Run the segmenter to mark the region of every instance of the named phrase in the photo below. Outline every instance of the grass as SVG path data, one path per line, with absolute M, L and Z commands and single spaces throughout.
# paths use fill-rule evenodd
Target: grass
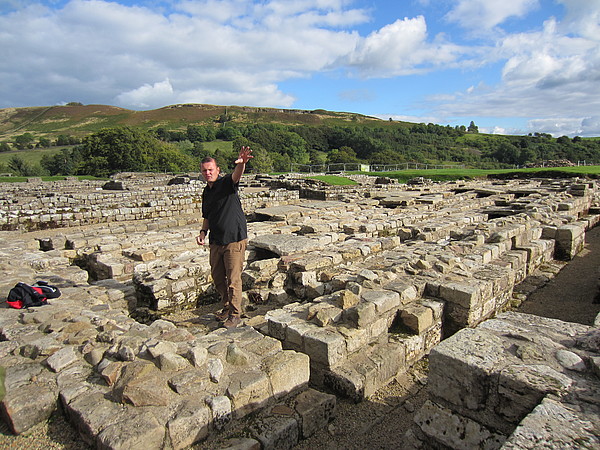
M 322 181 L 330 185 L 337 186 L 357 185 L 358 183 L 346 177 L 334 175 L 324 175 L 320 176 L 311 176 L 306 178 L 311 179 Z
M 0 177 L 0 183 L 7 182 L 11 183 L 12 182 L 27 182 L 31 178 L 39 178 L 34 176 L 29 177 L 17 176 L 11 176 L 9 177 Z M 64 180 L 68 177 L 62 176 L 44 176 L 38 177 L 43 181 L 59 181 Z M 104 178 L 99 178 L 91 176 L 74 176 L 79 180 L 104 180 Z
M 64 147 L 51 147 L 49 148 L 40 148 L 24 150 L 13 150 L 6 152 L 0 152 L 0 165 L 8 166 L 9 161 L 15 156 L 19 157 L 26 163 L 30 165 L 39 165 L 41 160 L 44 155 L 52 156 L 60 152 Z
M 470 180 L 480 178 L 485 178 L 491 175 L 515 174 L 515 176 L 533 174 L 533 175 L 546 176 L 554 174 L 557 176 L 564 174 L 568 176 L 600 177 L 600 166 L 578 166 L 574 167 L 562 167 L 540 168 L 516 169 L 439 169 L 406 170 L 390 172 L 370 172 L 369 175 L 378 176 L 382 176 L 396 179 L 400 182 L 405 182 L 416 177 L 422 177 L 437 181 Z
M 228 152 L 233 150 L 232 149 L 233 142 L 229 141 L 219 140 L 214 140 L 216 141 L 204 142 L 202 144 L 203 148 L 209 152 L 214 155 L 217 149 Z

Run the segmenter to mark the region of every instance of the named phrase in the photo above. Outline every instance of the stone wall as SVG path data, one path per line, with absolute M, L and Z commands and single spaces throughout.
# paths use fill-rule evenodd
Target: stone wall
M 592 327 L 529 315 L 513 313 L 504 313 L 473 328 L 464 329 L 433 348 L 429 356 L 429 375 L 428 382 L 430 398 L 415 417 L 416 426 L 407 435 L 407 448 L 478 448 L 501 449 L 568 448 L 597 448 L 600 444 L 600 403 L 597 395 L 600 388 L 600 329 L 596 326 Z
M 42 229 L 84 226 L 94 224 L 147 220 L 185 216 L 192 216 L 198 214 L 201 202 L 201 193 L 205 183 L 192 179 L 184 184 L 168 184 L 166 177 L 136 179 L 128 178 L 117 183 L 124 189 L 114 190 L 101 189 L 105 182 L 95 181 L 77 181 L 69 180 L 52 182 L 0 183 L 0 229 L 5 231 L 14 230 L 23 230 L 32 231 Z M 242 205 L 250 210 L 263 206 L 284 204 L 299 199 L 298 191 L 264 189 L 258 192 L 246 192 L 242 186 L 241 193 Z
M 571 260 L 583 246 L 586 230 L 596 225 L 599 217 L 588 213 L 598 200 L 595 183 L 575 180 L 436 183 L 414 186 L 369 184 L 346 189 L 333 200 L 299 199 L 299 190 L 261 189 L 258 179 L 249 181 L 243 205 L 251 220 L 244 283 L 245 327 L 232 331 L 220 330 L 213 314 L 194 314 L 195 308 L 214 300 L 206 249 L 195 244 L 199 223 L 198 186 L 181 184 L 156 188 L 148 178 L 135 179 L 128 192 L 72 192 L 75 181 L 62 190 L 55 184 L 53 195 L 75 209 L 96 198 L 99 210 L 115 212 L 130 206 L 109 207 L 115 199 L 179 198 L 196 202 L 191 213 L 186 202 L 170 203 L 173 215 L 160 215 L 162 205 L 148 206 L 157 219 L 131 214 L 89 225 L 29 230 L 20 226 L 0 234 L 0 252 L 3 258 L 0 288 L 6 293 L 17 281 L 47 280 L 63 289 L 63 296 L 47 307 L 28 311 L 5 310 L 0 321 L 0 365 L 7 368 L 6 383 L 10 391 L 0 408 L 13 430 L 19 433 L 46 419 L 59 402 L 87 441 L 107 448 L 142 445 L 180 448 L 228 431 L 228 424 L 251 413 L 264 413 L 251 438 L 283 449 L 327 423 L 335 412 L 335 397 L 315 390 L 324 390 L 362 401 L 450 337 L 475 328 L 513 304 L 513 286 L 557 260 Z M 59 214 L 51 208 L 21 209 L 16 205 L 31 207 L 44 196 L 38 185 L 23 189 L 22 199 L 1 205 L 19 217 Z M 31 398 L 44 399 L 38 413 L 29 415 Z M 283 415 L 271 412 L 291 403 L 301 405 Z M 173 314 L 191 308 L 191 318 L 181 322 Z M 3 196 L 17 200 L 16 188 Z M 511 431 L 507 424 L 497 435 Z

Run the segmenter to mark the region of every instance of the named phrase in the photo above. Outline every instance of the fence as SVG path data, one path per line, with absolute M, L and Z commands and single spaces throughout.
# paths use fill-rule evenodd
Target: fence
M 465 165 L 451 165 L 429 164 L 410 162 L 398 164 L 376 164 L 368 165 L 356 163 L 342 163 L 328 164 L 308 165 L 293 163 L 290 166 L 290 171 L 298 173 L 316 173 L 339 172 L 359 171 L 366 172 L 382 172 L 406 170 L 450 169 L 464 169 Z

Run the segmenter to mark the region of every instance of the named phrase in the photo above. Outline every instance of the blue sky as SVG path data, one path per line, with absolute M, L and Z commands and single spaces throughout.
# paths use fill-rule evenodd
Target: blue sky
M 473 120 L 482 132 L 509 134 L 550 133 L 555 136 L 600 136 L 600 0 L 261 0 L 0 0 L 0 108 L 53 105 L 76 101 L 86 104 L 107 104 L 140 110 L 181 103 L 193 103 L 343 111 L 406 121 L 468 126 Z

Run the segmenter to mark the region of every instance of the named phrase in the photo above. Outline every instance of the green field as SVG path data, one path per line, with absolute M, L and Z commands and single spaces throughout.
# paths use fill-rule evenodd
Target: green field
M 49 148 L 32 149 L 24 150 L 16 150 L 5 152 L 0 152 L 0 165 L 4 165 L 7 166 L 10 160 L 15 156 L 19 157 L 25 162 L 30 165 L 36 165 L 40 163 L 42 156 L 47 155 L 52 156 L 60 152 L 64 147 L 51 147 Z
M 322 181 L 330 185 L 341 186 L 350 185 L 354 185 L 359 184 L 351 179 L 342 176 L 332 175 L 323 175 L 321 176 L 310 176 L 306 178 L 311 179 Z
M 22 150 L 14 150 L 6 152 L 0 152 L 0 166 L 5 166 L 7 167 L 11 159 L 15 156 L 21 158 L 24 162 L 30 166 L 39 165 L 43 156 L 52 156 L 58 153 L 63 149 L 69 147 L 62 146 L 58 147 L 41 148 Z M 217 141 L 207 142 L 203 143 L 204 148 L 212 154 L 213 154 L 219 149 L 227 152 L 232 150 L 232 142 L 219 140 Z
M 511 174 L 518 176 L 537 175 L 541 177 L 547 177 L 551 176 L 560 177 L 562 173 L 566 176 L 578 176 L 595 178 L 600 177 L 600 166 L 577 166 L 575 167 L 555 167 L 539 168 L 517 169 L 493 169 L 489 170 L 479 169 L 452 169 L 406 170 L 390 172 L 370 172 L 369 175 L 387 177 L 396 179 L 402 183 L 417 177 L 422 177 L 436 181 L 468 180 L 480 178 L 485 178 L 489 176 Z

